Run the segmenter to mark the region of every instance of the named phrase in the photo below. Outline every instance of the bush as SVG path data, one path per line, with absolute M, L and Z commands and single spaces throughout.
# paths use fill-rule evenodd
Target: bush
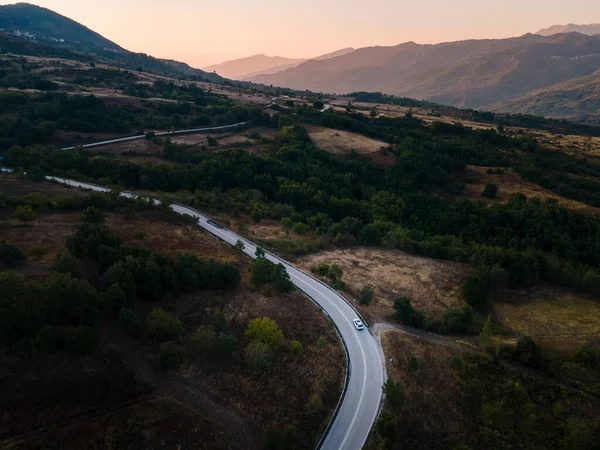
M 103 309 L 105 314 L 108 318 L 113 319 L 117 317 L 122 308 L 131 306 L 126 294 L 122 288 L 118 284 L 114 284 L 108 287 L 107 291 L 103 293 L 101 297 Z
M 155 308 L 149 312 L 146 318 L 145 328 L 145 332 L 149 339 L 155 342 L 160 342 L 176 340 L 183 334 L 184 330 L 182 322 L 176 318 L 169 312 L 161 308 Z
M 67 250 L 64 250 L 58 257 L 54 265 L 54 270 L 59 273 L 68 274 L 74 277 L 78 277 L 79 273 L 77 269 L 77 261 L 76 257 Z
M 470 332 L 472 326 L 473 316 L 472 308 L 469 305 L 462 308 L 448 308 L 445 312 L 443 318 L 443 324 L 446 331 L 450 333 L 463 334 Z
M 370 305 L 373 300 L 374 296 L 374 287 L 371 285 L 366 285 L 361 289 L 359 297 L 359 301 L 361 305 Z
M 180 346 L 173 342 L 165 342 L 160 345 L 158 354 L 158 358 L 160 366 L 164 370 L 175 368 L 180 366 L 184 359 L 185 355 L 184 349 Z
M 39 245 L 34 245 L 30 249 L 29 248 L 28 255 L 35 259 L 40 259 L 44 256 L 49 253 L 49 249 L 47 247 Z
M 8 265 L 14 265 L 25 260 L 26 259 L 24 253 L 20 249 L 13 245 L 2 241 L 0 243 L 0 261 L 4 262 Z
M 249 344 L 246 349 L 246 362 L 251 369 L 256 372 L 264 372 L 268 370 L 272 367 L 274 360 L 274 353 L 270 346 L 259 341 L 254 341 Z
M 220 355 L 225 356 L 230 356 L 236 351 L 238 342 L 236 337 L 231 334 L 222 332 L 219 336 L 217 342 L 217 347 Z
M 253 341 L 259 342 L 265 344 L 275 351 L 279 349 L 283 344 L 284 337 L 282 331 L 274 320 L 267 317 L 259 318 L 251 320 L 245 333 L 245 336 Z
M 26 175 L 28 179 L 38 182 L 45 180 L 45 175 L 41 168 L 40 168 L 36 166 L 31 166 L 27 171 Z
M 462 393 L 462 400 L 463 404 L 469 408 L 474 411 L 480 411 L 483 401 L 483 395 L 484 385 L 479 379 L 474 378 L 464 383 Z
M 204 326 L 195 330 L 190 339 L 190 345 L 191 349 L 195 354 L 202 355 L 212 355 L 215 351 L 217 347 L 217 334 L 213 328 Z
M 291 341 L 290 345 L 290 349 L 294 355 L 301 355 L 303 351 L 303 347 L 301 343 L 299 341 L 293 340 L 295 341 Z
M 483 191 L 482 192 L 482 196 L 487 197 L 493 199 L 497 197 L 498 189 L 497 185 L 493 183 L 487 183 Z
M 383 386 L 383 390 L 386 396 L 386 398 L 392 409 L 397 412 L 401 409 L 404 403 L 405 397 L 404 389 L 401 384 L 390 379 L 388 379 Z
M 30 205 L 25 205 L 21 206 L 17 206 L 15 211 L 12 216 L 17 220 L 27 223 L 27 222 L 31 222 L 37 219 L 37 214 Z
M 294 224 L 291 230 L 295 233 L 303 235 L 309 233 L 310 229 L 310 227 L 302 222 L 297 222 L 299 223 Z
M 405 296 L 395 299 L 394 303 L 395 319 L 408 326 L 419 328 L 429 328 L 431 324 L 429 319 L 421 312 L 414 309 L 409 298 Z

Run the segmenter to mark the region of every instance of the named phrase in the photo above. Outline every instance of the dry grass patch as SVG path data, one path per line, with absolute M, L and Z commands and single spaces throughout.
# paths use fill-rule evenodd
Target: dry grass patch
M 67 186 L 56 183 L 48 182 L 36 182 L 23 179 L 20 178 L 16 175 L 5 173 L 0 174 L 0 193 L 9 195 L 10 196 L 21 196 L 33 193 L 42 193 L 48 196 L 69 196 L 86 195 L 79 189 L 71 188 Z
M 400 251 L 358 247 L 360 248 L 333 250 L 301 258 L 296 263 L 309 272 L 312 265 L 324 263 L 329 264 L 337 264 L 343 271 L 343 279 L 350 291 L 357 292 L 365 285 L 372 284 L 375 289 L 375 299 L 371 305 L 362 309 L 368 314 L 372 316 L 378 321 L 393 321 L 393 300 L 400 296 L 409 296 L 415 308 L 425 313 L 435 320 L 439 320 L 447 307 L 464 305 L 457 288 L 468 275 L 471 269 L 468 265 L 431 259 L 410 255 Z
M 462 386 L 457 376 L 453 374 L 450 361 L 454 355 L 464 357 L 455 349 L 450 349 L 401 332 L 387 330 L 382 333 L 382 345 L 386 358 L 388 375 L 392 380 L 401 382 L 405 390 L 405 402 L 399 418 L 399 426 L 402 430 L 403 439 L 408 439 L 407 448 L 453 448 L 459 442 L 467 442 L 472 429 L 471 418 L 461 407 Z M 411 356 L 415 356 L 419 367 L 413 372 L 407 372 L 408 362 Z
M 375 162 L 381 164 L 393 164 L 395 161 L 395 157 L 390 151 L 382 151 L 382 148 L 386 149 L 390 146 L 385 142 L 371 138 L 355 133 L 333 129 L 314 126 L 306 126 L 310 137 L 317 147 L 334 155 L 348 155 L 354 151 L 358 154 L 369 157 Z
M 565 207 L 573 211 L 596 215 L 600 215 L 600 209 L 590 206 L 578 201 L 565 198 L 558 195 L 535 184 L 526 181 L 517 173 L 513 169 L 505 168 L 503 174 L 487 174 L 488 167 L 473 166 L 469 166 L 465 174 L 475 180 L 475 183 L 466 184 L 466 195 L 471 198 L 488 202 L 498 201 L 502 203 L 508 202 L 510 195 L 517 193 L 521 193 L 525 195 L 529 198 L 538 197 L 543 200 L 550 199 L 555 199 Z M 498 185 L 498 194 L 496 200 L 492 200 L 482 197 L 481 193 L 487 183 L 492 183 Z
M 584 344 L 600 343 L 600 303 L 590 297 L 553 286 L 537 286 L 526 292 L 506 292 L 493 306 L 496 319 L 505 329 L 519 336 L 530 336 L 538 343 L 548 349 L 563 353 L 571 352 Z

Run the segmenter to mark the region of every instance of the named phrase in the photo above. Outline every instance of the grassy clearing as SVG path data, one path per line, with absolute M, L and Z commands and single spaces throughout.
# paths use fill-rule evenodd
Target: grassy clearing
M 371 305 L 362 309 L 378 321 L 393 321 L 393 299 L 402 296 L 409 296 L 414 307 L 435 319 L 440 319 L 446 308 L 450 306 L 461 306 L 463 302 L 458 291 L 461 282 L 468 276 L 470 269 L 468 265 L 448 262 L 415 256 L 399 251 L 370 248 L 349 249 L 331 250 L 301 258 L 295 261 L 303 268 L 309 272 L 312 265 L 324 263 L 329 264 L 337 264 L 343 271 L 343 280 L 350 292 L 356 294 L 364 285 L 372 284 L 375 288 L 375 299 Z
M 585 344 L 600 344 L 600 302 L 584 295 L 575 293 L 555 287 L 538 286 L 525 293 L 505 293 L 493 306 L 495 316 L 497 320 L 506 330 L 518 336 L 530 336 L 538 343 L 547 349 L 563 353 L 571 352 Z
M 327 128 L 314 126 L 307 127 L 311 139 L 317 147 L 334 155 L 348 155 L 353 151 L 360 155 L 369 156 L 375 163 L 392 165 L 395 161 L 395 157 L 390 151 L 382 151 L 382 148 L 387 149 L 390 144 L 355 133 Z
M 497 201 L 503 203 L 507 203 L 511 194 L 521 193 L 530 198 L 537 197 L 543 200 L 550 199 L 555 199 L 564 206 L 571 210 L 587 214 L 600 215 L 600 209 L 558 195 L 537 185 L 523 180 L 521 176 L 512 169 L 503 168 L 504 174 L 487 174 L 489 167 L 469 166 L 465 175 L 475 182 L 467 184 L 465 194 L 470 198 L 486 201 L 490 203 Z M 498 192 L 497 199 L 493 200 L 489 200 L 481 195 L 484 188 L 487 183 L 492 183 L 498 185 Z

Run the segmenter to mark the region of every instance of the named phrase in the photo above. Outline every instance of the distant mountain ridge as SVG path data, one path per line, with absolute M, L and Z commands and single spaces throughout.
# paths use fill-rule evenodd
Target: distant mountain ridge
M 313 58 L 288 58 L 277 56 L 269 56 L 262 54 L 255 55 L 248 57 L 226 61 L 222 63 L 209 66 L 202 69 L 208 72 L 215 72 L 224 77 L 237 80 L 249 80 L 257 76 L 273 74 L 287 69 L 292 68 L 312 59 L 317 60 L 323 60 L 336 57 L 341 56 L 354 51 L 354 48 L 344 48 L 331 53 L 326 54 Z
M 588 35 L 593 35 L 600 34 L 600 24 L 596 24 L 578 25 L 573 23 L 565 25 L 555 25 L 545 29 L 540 30 L 534 34 L 545 36 L 550 36 L 555 34 L 568 33 L 574 33 L 572 32 Z
M 600 36 L 588 36 L 576 33 L 545 36 L 529 34 L 517 38 L 458 41 L 432 45 L 422 45 L 411 42 L 389 47 L 369 47 L 358 49 L 351 53 L 322 61 L 308 61 L 295 67 L 270 75 L 255 76 L 251 81 L 264 84 L 299 89 L 342 94 L 360 91 L 380 92 L 399 96 L 426 100 L 458 107 L 481 108 L 522 96 L 532 91 L 592 74 L 600 68 Z
M 89 61 L 97 60 L 135 70 L 139 69 L 171 76 L 199 77 L 214 81 L 223 80 L 219 76 L 195 69 L 184 63 L 154 58 L 145 54 L 131 52 L 84 26 L 68 18 L 48 9 L 25 3 L 19 3 L 11 5 L 0 6 L 0 49 L 4 52 L 60 57 L 67 57 Z

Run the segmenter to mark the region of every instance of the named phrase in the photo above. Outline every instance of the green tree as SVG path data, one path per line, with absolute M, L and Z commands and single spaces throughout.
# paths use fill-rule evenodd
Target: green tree
M 38 182 L 45 180 L 45 175 L 42 169 L 37 166 L 31 166 L 27 171 L 26 175 L 28 179 Z
M 498 186 L 496 184 L 492 183 L 487 183 L 485 186 L 484 190 L 482 192 L 482 196 L 494 199 L 497 197 L 498 190 Z
M 392 412 L 388 409 L 384 409 L 380 415 L 375 427 L 377 432 L 379 436 L 383 441 L 386 448 L 392 448 L 397 441 L 398 431 L 395 418 Z
M 0 260 L 11 266 L 19 263 L 25 260 L 25 254 L 17 247 L 11 244 L 9 244 L 3 241 L 0 241 Z
M 303 351 L 303 347 L 301 343 L 299 341 L 293 340 L 290 344 L 290 348 L 293 354 L 297 355 L 301 355 Z
M 217 347 L 220 355 L 225 356 L 229 356 L 233 354 L 237 350 L 237 346 L 238 342 L 236 337 L 232 334 L 222 332 L 219 336 L 217 342 Z
M 13 216 L 15 219 L 25 223 L 33 221 L 37 219 L 37 214 L 30 205 L 23 205 L 21 206 L 17 206 Z
M 359 299 L 360 304 L 365 305 L 370 305 L 373 300 L 374 296 L 374 287 L 370 284 L 363 287 L 360 292 Z
M 161 308 L 155 308 L 149 312 L 146 319 L 145 330 L 147 336 L 152 340 L 156 342 L 160 342 L 176 340 L 182 335 L 184 330 L 182 322 L 176 318 L 169 312 Z
M 245 354 L 246 362 L 251 369 L 256 372 L 264 372 L 268 370 L 272 367 L 274 360 L 274 354 L 272 348 L 268 345 L 259 341 L 253 341 L 247 346 Z
M 259 259 L 264 259 L 266 256 L 265 250 L 260 247 L 256 247 L 255 254 L 256 258 Z
M 204 326 L 195 330 L 190 338 L 190 346 L 193 352 L 200 355 L 212 355 L 215 351 L 217 347 L 217 334 L 213 328 Z
M 159 364 L 163 370 L 173 369 L 179 367 L 183 361 L 185 357 L 185 353 L 184 349 L 180 346 L 173 342 L 165 342 L 160 345 L 158 355 Z
M 404 390 L 400 382 L 395 382 L 389 378 L 385 383 L 383 387 L 383 391 L 390 406 L 396 412 L 400 411 L 404 403 L 405 399 L 405 395 Z
M 271 281 L 274 269 L 274 265 L 271 261 L 261 258 L 256 260 L 252 265 L 251 272 L 251 283 L 255 286 L 261 286 L 266 284 Z
M 443 323 L 446 330 L 450 333 L 454 333 L 463 334 L 467 333 L 471 330 L 473 317 L 472 309 L 469 305 L 462 308 L 457 308 L 451 307 L 446 310 L 443 317 Z
M 238 239 L 234 247 L 237 252 L 242 253 L 244 253 L 243 252 L 245 248 L 245 244 L 239 239 Z
M 267 345 L 274 351 L 278 350 L 283 345 L 284 337 L 282 331 L 274 320 L 267 317 L 251 319 L 244 336 L 253 341 L 257 341 Z
M 488 316 L 483 328 L 480 334 L 480 341 L 485 351 L 487 351 L 490 347 L 491 342 L 493 335 L 491 320 L 491 316 Z
M 94 206 L 89 206 L 84 212 L 81 219 L 82 222 L 86 222 L 94 224 L 104 224 L 105 220 L 103 213 L 99 209 Z
M 129 301 L 123 289 L 118 284 L 114 284 L 109 286 L 107 290 L 102 294 L 101 299 L 103 309 L 105 314 L 108 318 L 113 319 L 117 317 L 122 308 L 132 306 Z
M 73 277 L 78 277 L 79 273 L 77 267 L 77 260 L 74 255 L 69 252 L 68 250 L 64 250 L 58 257 L 54 265 L 54 270 L 57 272 L 70 275 Z
M 462 395 L 462 402 L 468 407 L 474 411 L 480 411 L 483 401 L 484 394 L 483 393 L 484 389 L 484 385 L 480 380 L 476 378 L 472 378 L 466 382 L 463 386 Z
M 227 324 L 224 315 L 220 312 L 218 312 L 214 315 L 213 320 L 213 326 L 216 333 L 219 334 L 224 330 Z
M 408 360 L 406 370 L 407 373 L 411 373 L 416 371 L 417 370 L 419 366 L 418 361 L 414 354 L 411 354 Z
M 283 293 L 288 293 L 294 291 L 294 284 L 291 282 L 290 277 L 285 267 L 281 263 L 273 267 L 273 272 L 271 277 L 274 289 L 276 294 L 279 295 Z
M 121 308 L 120 312 L 118 317 L 119 321 L 129 336 L 136 338 L 140 337 L 143 329 L 142 322 L 138 314 L 135 310 L 127 308 Z

